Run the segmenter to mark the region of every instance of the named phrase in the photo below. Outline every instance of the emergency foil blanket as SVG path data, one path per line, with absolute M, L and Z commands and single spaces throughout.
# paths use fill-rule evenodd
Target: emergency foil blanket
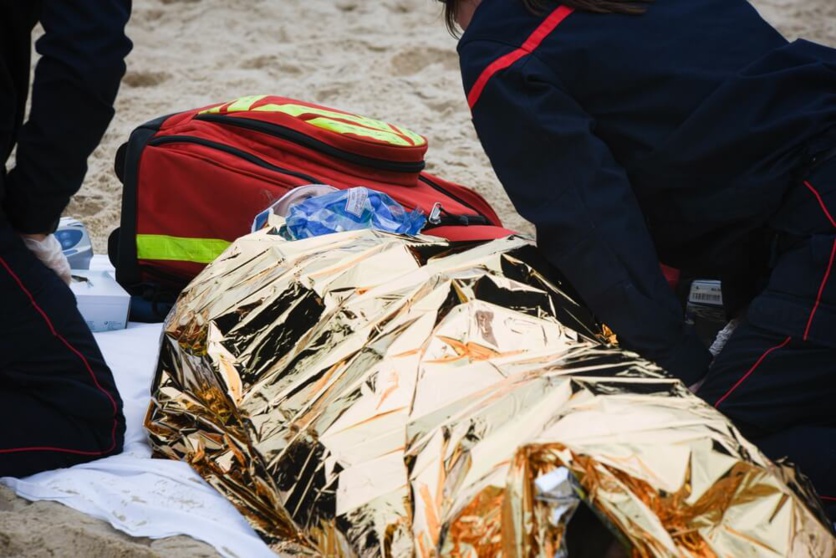
M 571 297 L 535 270 L 541 265 L 531 242 L 518 236 L 480 244 L 453 244 L 427 236 L 407 237 L 372 231 L 347 232 L 288 242 L 267 229 L 238 240 L 191 283 L 166 321 L 151 407 L 145 420 L 157 455 L 186 461 L 240 510 L 275 551 L 292 555 L 357 556 L 560 556 L 574 507 L 581 497 L 636 556 L 834 556 L 834 543 L 812 494 L 790 469 L 772 464 L 724 418 L 655 366 L 607 342 L 602 330 Z

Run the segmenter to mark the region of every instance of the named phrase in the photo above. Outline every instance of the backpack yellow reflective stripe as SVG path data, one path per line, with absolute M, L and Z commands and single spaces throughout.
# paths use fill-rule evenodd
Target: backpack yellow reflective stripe
M 311 114 L 319 116 L 305 121 L 309 124 L 341 134 L 351 134 L 363 137 L 367 137 L 393 145 L 406 146 L 422 146 L 426 144 L 425 138 L 420 135 L 405 128 L 397 127 L 383 121 L 353 114 L 329 110 L 325 108 L 291 103 L 269 103 L 254 108 L 255 104 L 267 98 L 266 94 L 244 97 L 223 105 L 204 110 L 202 113 L 219 114 L 237 112 L 255 111 L 266 112 L 277 112 L 298 118 L 302 115 Z
M 396 145 L 425 145 L 425 138 L 405 128 L 396 128 L 386 122 L 358 115 L 333 111 L 321 108 L 289 103 L 283 104 L 268 104 L 251 109 L 256 111 L 279 112 L 297 117 L 303 114 L 315 114 L 321 117 L 309 120 L 309 124 L 341 133 L 353 133 L 357 135 L 366 135 Z
M 357 136 L 370 138 L 393 145 L 406 146 L 410 146 L 415 144 L 394 132 L 374 129 L 326 118 L 322 118 L 318 117 L 307 121 L 309 124 L 338 133 L 345 134 L 352 134 Z
M 223 104 L 201 111 L 200 114 L 219 114 L 229 112 L 239 112 L 252 110 L 252 105 L 267 97 L 267 95 L 255 95 L 253 96 L 245 96 L 228 103 Z
M 182 261 L 209 264 L 229 246 L 230 242 L 220 239 L 187 238 L 162 235 L 141 234 L 136 237 L 138 259 L 153 260 Z

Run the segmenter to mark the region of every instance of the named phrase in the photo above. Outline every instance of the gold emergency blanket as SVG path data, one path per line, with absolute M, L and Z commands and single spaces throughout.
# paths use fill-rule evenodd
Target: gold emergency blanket
M 191 283 L 166 321 L 147 425 L 157 455 L 186 461 L 234 504 L 275 551 L 295 555 L 350 556 L 560 556 L 578 494 L 637 556 L 834 556 L 836 546 L 811 492 L 785 468 L 772 464 L 719 414 L 651 364 L 604 341 L 600 329 L 573 300 L 534 269 L 541 265 L 530 241 L 515 237 L 479 244 L 452 245 L 429 236 L 405 237 L 372 231 L 346 232 L 289 243 L 267 229 L 239 239 Z

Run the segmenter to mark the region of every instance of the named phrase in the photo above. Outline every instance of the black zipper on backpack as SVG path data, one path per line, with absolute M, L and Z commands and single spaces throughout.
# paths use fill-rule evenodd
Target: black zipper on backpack
M 423 170 L 426 164 L 422 161 L 414 163 L 398 162 L 359 155 L 337 148 L 297 131 L 280 125 L 267 123 L 259 120 L 210 114 L 198 114 L 194 119 L 239 127 L 275 136 L 304 146 L 342 160 L 355 164 L 392 172 L 411 173 L 417 173 Z
M 472 210 L 477 214 L 473 215 L 453 214 L 448 212 L 438 203 L 439 212 L 438 219 L 435 223 L 430 223 L 434 226 L 453 225 L 490 225 L 488 218 L 480 213 L 477 209 L 452 193 L 446 190 L 422 174 L 419 179 L 435 190 L 454 200 L 460 204 Z
M 232 147 L 228 145 L 201 138 L 189 136 L 162 136 L 151 139 L 147 145 L 155 146 L 173 143 L 191 143 L 200 145 L 228 153 L 246 160 L 257 166 L 284 174 L 296 177 L 314 184 L 322 184 L 322 180 L 303 173 L 286 169 L 272 164 L 248 152 Z

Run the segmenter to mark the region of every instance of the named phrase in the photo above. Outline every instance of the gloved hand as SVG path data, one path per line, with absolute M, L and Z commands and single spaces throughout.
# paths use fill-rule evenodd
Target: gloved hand
M 712 344 L 709 349 L 709 351 L 715 359 L 725 346 L 734 331 L 740 325 L 740 319 L 736 318 L 730 320 L 722 330 L 718 332 Z M 704 377 L 703 379 L 688 387 L 692 393 L 697 393 L 697 392 L 704 382 Z
M 53 234 L 45 235 L 37 235 L 21 234 L 24 243 L 29 250 L 45 265 L 56 273 L 63 281 L 69 285 L 72 281 L 71 276 L 70 266 L 67 259 L 62 250 L 61 244 Z
M 718 332 L 709 350 L 715 358 L 722 350 L 725 346 L 734 331 L 740 323 L 740 319 L 736 318 L 730 320 L 722 330 Z

